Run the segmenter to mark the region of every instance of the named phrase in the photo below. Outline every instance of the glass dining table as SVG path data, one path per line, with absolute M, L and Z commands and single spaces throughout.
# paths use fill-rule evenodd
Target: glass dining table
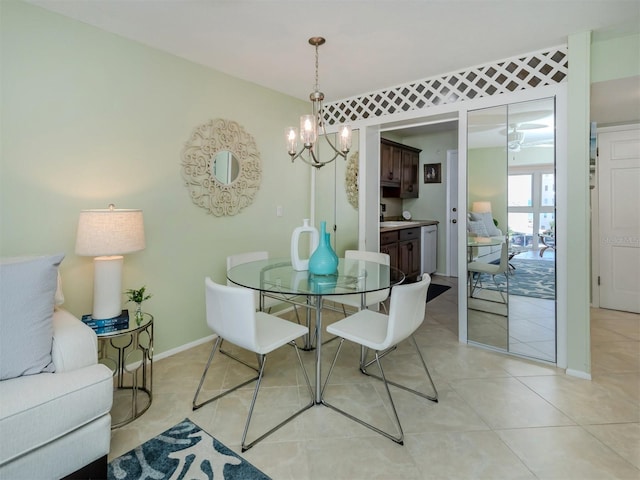
M 361 294 L 361 309 L 366 307 L 366 294 L 390 288 L 404 281 L 404 273 L 396 268 L 375 262 L 361 260 L 340 258 L 337 272 L 332 275 L 315 275 L 305 271 L 297 271 L 293 269 L 290 259 L 275 258 L 244 263 L 227 270 L 227 279 L 234 284 L 260 292 L 260 308 L 263 308 L 265 296 L 281 300 L 281 301 L 306 308 L 307 314 L 307 326 L 310 327 L 311 313 L 315 310 L 315 339 L 311 340 L 311 335 L 306 335 L 304 349 L 309 350 L 315 348 L 315 404 L 321 403 L 322 314 L 324 296 Z

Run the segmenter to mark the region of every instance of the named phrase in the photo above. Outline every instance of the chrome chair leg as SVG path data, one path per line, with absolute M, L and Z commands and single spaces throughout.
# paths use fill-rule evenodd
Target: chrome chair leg
M 470 297 L 473 298 L 480 298 L 478 297 L 474 297 L 473 294 L 477 288 L 480 279 L 481 273 L 476 272 L 477 277 L 474 283 L 472 283 Z M 502 299 L 503 303 L 507 303 L 502 290 L 497 282 L 495 275 L 492 275 L 492 279 L 496 288 Z M 507 273 L 505 271 L 505 277 L 507 277 Z M 479 288 L 484 288 L 483 286 Z M 493 301 L 492 299 L 488 301 Z M 508 277 L 507 280 L 508 283 Z M 499 303 L 501 302 L 496 302 Z
M 303 372 L 310 396 L 310 402 L 262 435 L 248 444 L 245 444 L 246 438 L 251 420 L 255 404 L 257 399 L 266 361 L 266 356 L 261 354 L 261 366 L 245 426 L 241 442 L 241 450 L 244 452 L 251 448 L 259 442 L 292 420 L 300 414 L 314 405 L 314 399 L 313 392 L 308 375 L 303 363 L 296 343 L 293 341 L 289 343 L 294 347 L 300 365 Z
M 232 354 L 228 351 L 224 350 L 222 350 L 222 345 L 224 342 L 223 338 L 220 343 L 220 345 L 219 349 L 220 353 L 246 366 L 257 372 L 259 371 L 259 369 L 240 358 Z
M 504 303 L 506 304 L 507 302 L 505 298 L 501 288 L 499 286 L 495 277 L 495 275 L 493 275 L 492 278 L 495 285 Z M 505 273 L 505 277 L 507 282 L 508 282 L 508 280 L 506 272 Z
M 379 352 L 375 352 L 375 360 L 380 370 L 382 378 L 384 382 L 387 395 L 393 411 L 397 427 L 399 432 L 399 436 L 395 436 L 378 428 L 351 414 L 331 404 L 324 399 L 324 392 L 329 380 L 344 342 L 344 339 L 342 338 L 331 365 L 329 372 L 322 389 L 322 404 L 358 423 L 368 428 L 401 445 L 404 445 L 403 440 L 404 436 L 403 431 L 391 393 L 388 386 L 380 360 Z
M 417 352 L 424 370 L 434 392 L 434 395 L 428 395 L 406 386 L 389 380 L 385 380 L 378 376 L 367 371 L 366 367 L 372 364 L 374 360 L 364 364 L 361 368 L 361 372 L 368 376 L 384 381 L 389 384 L 405 390 L 428 400 L 438 403 L 438 393 L 422 354 L 413 335 L 411 335 L 410 338 Z M 381 359 L 387 354 L 394 350 L 396 347 L 394 346 L 379 355 Z
M 196 410 L 207 404 L 212 402 L 258 379 L 260 377 L 254 377 L 236 386 L 217 395 L 198 404 L 197 399 L 203 385 L 216 351 L 219 349 L 222 343 L 222 338 L 218 337 L 215 342 L 211 352 L 192 402 L 192 410 Z M 241 360 L 237 360 L 243 364 L 256 371 L 259 371 L 254 367 Z

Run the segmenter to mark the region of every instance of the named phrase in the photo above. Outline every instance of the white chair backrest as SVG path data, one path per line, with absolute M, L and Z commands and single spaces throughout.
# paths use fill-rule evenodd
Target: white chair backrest
M 389 266 L 390 264 L 390 256 L 387 254 L 379 252 L 366 251 L 360 250 L 345 250 L 345 257 L 347 259 L 360 260 L 378 263 Z M 366 294 L 366 302 L 367 306 L 371 305 L 375 305 L 385 301 L 389 295 L 389 289 L 386 289 L 377 291 Z M 360 295 L 356 296 L 360 298 Z
M 409 337 L 423 322 L 425 314 L 427 292 L 432 278 L 427 274 L 423 274 L 421 281 L 408 284 L 403 284 L 393 287 L 391 292 L 390 307 L 387 334 L 385 339 L 383 349 L 395 345 Z
M 345 258 L 375 262 L 384 264 L 385 265 L 390 265 L 390 259 L 389 255 L 384 253 L 358 250 L 345 250 Z
M 496 274 L 503 273 L 507 271 L 508 269 L 508 244 L 504 241 L 501 246 L 501 252 L 500 261 Z
M 236 345 L 254 352 L 257 346 L 256 337 L 256 317 L 253 302 L 253 292 L 249 289 L 216 284 L 208 276 L 205 280 L 206 298 L 206 312 L 207 324 L 213 331 L 224 339 Z
M 254 261 L 263 260 L 267 260 L 269 256 L 268 252 L 264 251 L 255 251 L 253 252 L 248 252 L 231 255 L 227 257 L 227 271 L 232 268 L 238 265 Z M 257 291 L 253 291 L 255 309 L 259 308 L 260 297 L 260 293 Z M 227 285 L 234 286 L 238 286 L 230 282 L 227 278 Z
M 268 252 L 264 251 L 257 251 L 253 252 L 248 252 L 237 254 L 231 255 L 227 257 L 227 270 L 228 270 L 240 264 L 251 262 L 251 261 L 266 260 L 269 258 Z

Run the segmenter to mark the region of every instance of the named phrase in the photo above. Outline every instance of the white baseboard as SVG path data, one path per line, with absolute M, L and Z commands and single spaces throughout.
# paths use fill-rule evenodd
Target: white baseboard
M 572 369 L 566 369 L 565 372 L 567 375 L 587 380 L 591 380 L 592 378 L 590 373 Z
M 190 349 L 197 346 L 210 341 L 218 337 L 214 334 L 201 338 L 192 342 L 187 343 L 173 349 L 168 350 L 157 355 L 154 355 L 154 360 L 160 360 Z

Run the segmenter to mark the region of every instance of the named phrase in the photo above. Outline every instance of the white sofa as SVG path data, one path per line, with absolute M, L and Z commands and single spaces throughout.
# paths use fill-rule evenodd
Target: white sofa
M 74 478 L 106 478 L 107 455 L 110 447 L 111 418 L 109 413 L 113 398 L 113 382 L 111 370 L 97 361 L 97 338 L 94 331 L 64 309 L 54 308 L 52 295 L 51 308 L 46 325 L 51 330 L 50 361 L 42 372 L 29 372 L 6 379 L 15 360 L 5 357 L 9 353 L 16 357 L 16 350 L 3 341 L 1 354 L 3 379 L 0 384 L 0 479 L 57 479 L 65 477 Z M 14 299 L 8 299 L 5 293 L 11 283 L 26 283 L 23 278 L 4 268 L 4 263 L 0 271 L 1 315 L 17 314 L 11 310 Z M 3 334 L 19 327 L 20 317 L 12 324 L 5 318 L 0 318 Z
M 494 225 L 493 219 L 490 213 L 483 213 L 469 212 L 467 220 L 467 234 L 470 240 L 477 240 L 480 244 L 483 240 L 489 243 L 494 243 L 494 245 L 489 245 L 476 247 L 472 247 L 471 256 L 471 261 L 477 261 L 487 263 L 494 261 L 499 261 L 501 253 L 501 243 L 505 241 L 505 237 L 502 231 Z

